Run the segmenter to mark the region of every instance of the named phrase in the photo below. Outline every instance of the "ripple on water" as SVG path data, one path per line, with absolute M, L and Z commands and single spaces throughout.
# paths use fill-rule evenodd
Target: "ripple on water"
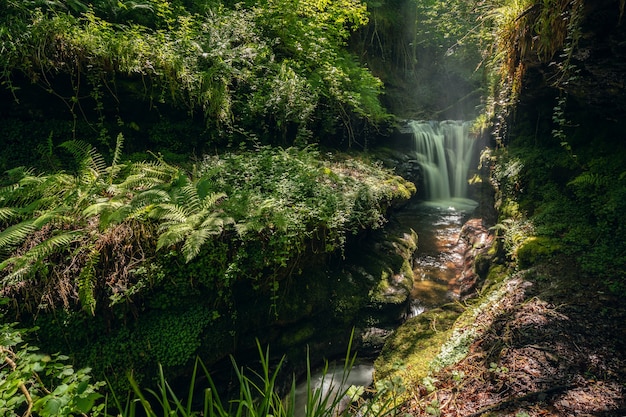
M 410 208 L 396 217 L 399 222 L 414 229 L 419 237 L 419 243 L 414 262 L 414 284 L 411 294 L 411 301 L 407 315 L 410 317 L 421 314 L 426 310 L 437 307 L 457 298 L 454 284 L 462 266 L 463 256 L 455 250 L 457 246 L 464 217 L 478 205 L 475 201 L 466 199 L 452 199 L 454 200 L 423 202 Z

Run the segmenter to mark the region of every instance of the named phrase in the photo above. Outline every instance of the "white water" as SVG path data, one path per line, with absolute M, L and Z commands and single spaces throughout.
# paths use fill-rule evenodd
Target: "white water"
M 463 198 L 467 197 L 468 174 L 470 165 L 474 156 L 474 141 L 469 138 L 469 123 L 460 121 L 445 121 L 439 122 L 411 121 L 409 125 L 414 135 L 415 156 L 421 166 L 424 179 L 425 199 L 431 201 L 445 201 L 457 198 Z
M 318 371 L 311 375 L 311 379 L 310 386 L 313 392 L 318 391 L 320 395 L 321 401 L 331 405 L 335 400 L 337 395 L 343 395 L 348 388 L 352 386 L 359 387 L 367 387 L 372 383 L 374 369 L 372 364 L 365 363 L 356 365 L 349 369 L 349 373 L 344 376 L 344 368 L 340 365 L 335 367 L 331 367 L 325 371 Z M 306 410 L 308 385 L 305 381 L 296 387 L 295 398 L 295 415 L 301 417 L 308 415 L 314 415 L 313 410 Z M 349 403 L 349 397 L 339 401 L 338 408 L 339 406 L 338 415 Z

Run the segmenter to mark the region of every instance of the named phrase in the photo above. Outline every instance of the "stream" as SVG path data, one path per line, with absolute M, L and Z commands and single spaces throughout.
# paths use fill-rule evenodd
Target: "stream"
M 413 272 L 414 278 L 406 319 L 413 317 L 458 298 L 457 278 L 463 265 L 463 254 L 458 249 L 459 236 L 464 222 L 478 204 L 467 197 L 469 167 L 475 163 L 475 143 L 469 136 L 469 123 L 460 121 L 412 121 L 407 125 L 413 133 L 412 155 L 419 164 L 422 180 L 416 201 L 393 214 L 391 220 L 418 233 L 418 248 L 414 256 Z M 322 395 L 336 395 L 337 391 L 345 390 L 351 385 L 367 387 L 373 380 L 373 364 L 362 363 L 352 368 L 345 382 L 341 385 L 343 369 L 340 365 L 337 370 L 332 369 L 327 373 L 319 371 L 311 375 L 311 387 L 322 391 Z M 296 387 L 296 416 L 306 416 L 307 381 Z
M 412 317 L 458 298 L 457 277 L 461 270 L 463 262 L 463 254 L 456 249 L 461 229 L 466 218 L 476 206 L 476 202 L 466 199 L 455 199 L 447 201 L 417 203 L 396 215 L 397 221 L 417 231 L 419 238 L 418 248 L 415 255 L 413 268 L 414 278 L 409 310 L 407 316 Z
M 395 213 L 392 220 L 417 231 L 419 238 L 418 248 L 415 254 L 413 270 L 414 282 L 406 318 L 414 317 L 430 309 L 435 308 L 453 300 L 458 297 L 456 281 L 463 260 L 462 255 L 456 249 L 461 228 L 466 218 L 476 206 L 476 202 L 468 199 L 457 198 L 444 201 L 416 202 Z M 364 362 L 354 366 L 342 385 L 343 367 L 339 365 L 331 366 L 326 374 L 323 370 L 312 373 L 310 385 L 314 389 L 321 390 L 322 395 L 334 396 L 339 391 L 343 391 L 352 385 L 366 387 L 372 383 L 374 370 L 373 363 Z M 305 407 L 307 396 L 307 381 L 296 386 L 296 416 L 305 416 Z

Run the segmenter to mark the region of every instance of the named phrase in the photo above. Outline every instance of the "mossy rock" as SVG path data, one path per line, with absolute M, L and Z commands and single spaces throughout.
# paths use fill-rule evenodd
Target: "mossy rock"
M 524 269 L 549 259 L 556 254 L 561 252 L 562 248 L 561 243 L 555 239 L 547 237 L 539 237 L 535 236 L 527 239 L 523 242 L 517 250 L 517 256 L 519 267 Z
M 376 380 L 389 379 L 399 375 L 404 381 L 406 385 L 409 381 L 417 382 L 428 375 L 430 363 L 438 354 L 442 345 L 450 336 L 452 327 L 457 319 L 462 314 L 463 309 L 459 304 L 451 303 L 432 310 L 408 320 L 395 331 L 387 340 L 379 356 L 375 362 Z

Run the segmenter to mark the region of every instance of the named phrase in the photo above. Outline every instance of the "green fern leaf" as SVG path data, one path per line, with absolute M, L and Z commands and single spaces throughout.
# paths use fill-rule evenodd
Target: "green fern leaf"
M 132 201 L 132 205 L 136 207 L 146 206 L 158 204 L 165 203 L 169 201 L 169 196 L 167 192 L 160 189 L 154 188 L 147 190 L 140 193 L 135 196 Z
M 185 242 L 182 248 L 182 252 L 185 258 L 186 262 L 189 262 L 199 254 L 201 247 L 206 241 L 209 237 L 215 234 L 211 229 L 201 229 L 197 230 L 193 230 L 189 235 L 185 237 Z
M 84 310 L 95 316 L 96 301 L 95 297 L 96 271 L 96 267 L 100 258 L 100 252 L 94 249 L 92 249 L 88 257 L 85 267 L 83 267 L 78 277 L 78 283 L 77 281 L 78 289 L 79 299 Z
M 184 206 L 186 212 L 198 212 L 201 208 L 201 202 L 199 197 L 195 185 L 189 184 L 178 190 L 176 197 L 176 202 L 179 204 Z
M 20 257 L 30 263 L 39 262 L 43 261 L 48 256 L 53 253 L 61 251 L 66 248 L 72 243 L 84 236 L 85 232 L 81 230 L 75 230 L 53 236 L 41 242 Z
M 9 207 L 0 207 L 0 221 L 5 221 L 9 220 L 14 217 L 19 213 L 16 209 Z
M 214 193 L 216 194 L 209 195 L 204 198 L 202 202 L 202 208 L 208 208 L 216 206 L 218 203 L 227 198 L 227 195 L 224 193 Z
M 164 247 L 168 247 L 173 246 L 177 244 L 186 239 L 187 235 L 194 230 L 190 225 L 184 223 L 182 224 L 177 224 L 171 225 L 166 228 L 164 232 L 160 234 L 157 243 L 157 250 L 160 250 Z
M 171 224 L 182 223 L 188 222 L 187 221 L 189 214 L 185 207 L 174 204 L 158 204 L 158 219 L 166 221 L 163 227 L 167 227 Z
M 43 213 L 39 216 L 33 220 L 33 226 L 38 229 L 49 223 L 56 221 L 62 221 L 67 219 L 66 215 L 70 209 L 65 206 L 60 206 L 52 209 Z M 72 223 L 76 219 L 71 219 Z
M 596 187 L 604 184 L 604 180 L 600 175 L 586 171 L 582 173 L 566 184 L 569 186 L 584 187 Z
M 107 165 L 103 157 L 95 148 L 91 147 L 88 152 L 89 156 L 86 162 L 88 163 L 90 168 L 97 174 L 97 177 L 101 177 L 105 175 L 107 170 Z
M 108 183 L 112 184 L 114 179 L 118 174 L 120 170 L 119 164 L 122 156 L 122 152 L 124 140 L 124 137 L 122 133 L 119 133 L 116 139 L 116 144 L 111 165 L 109 168 L 109 176 Z
M 0 232 L 0 250 L 5 251 L 10 251 L 12 248 L 22 244 L 26 237 L 36 230 L 32 220 L 28 220 L 11 226 Z
M 205 229 L 212 230 L 214 234 L 220 234 L 223 230 L 226 225 L 230 224 L 234 224 L 234 219 L 228 216 L 224 216 L 223 217 L 221 213 L 213 212 L 205 217 L 201 224 L 199 226 L 200 229 Z
M 170 183 L 180 172 L 178 169 L 161 161 L 156 162 L 140 162 L 133 164 L 133 169 L 135 174 L 140 174 L 144 177 L 154 180 L 159 180 L 159 183 Z
M 89 217 L 100 215 L 104 213 L 110 213 L 118 209 L 125 204 L 121 201 L 117 201 L 112 199 L 105 199 L 107 200 L 97 202 L 85 208 L 82 212 L 83 215 Z
M 12 272 L 2 279 L 2 286 L 8 286 L 13 285 L 19 282 L 32 275 L 33 271 L 33 264 L 25 263 L 21 265 L 14 265 Z M 0 266 L 0 270 L 4 270 L 6 266 L 4 262 Z
M 85 161 L 89 157 L 89 152 L 92 147 L 89 143 L 79 140 L 70 140 L 62 143 L 58 146 L 68 151 L 74 158 L 76 162 L 80 163 Z

